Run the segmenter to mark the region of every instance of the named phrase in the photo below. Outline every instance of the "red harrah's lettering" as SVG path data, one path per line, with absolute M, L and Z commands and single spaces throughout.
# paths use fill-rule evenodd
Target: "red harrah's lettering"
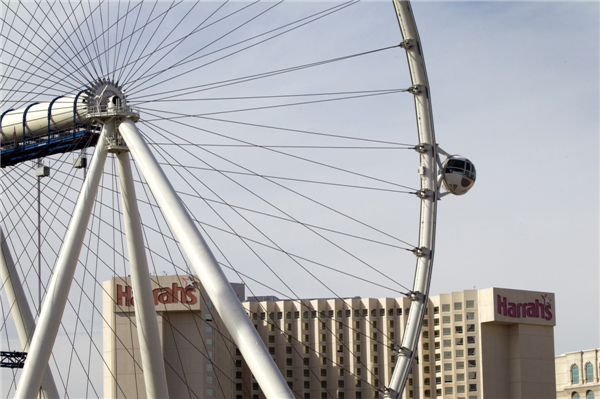
M 181 287 L 176 283 L 173 283 L 171 288 L 165 287 L 157 288 L 153 290 L 154 301 L 155 305 L 162 304 L 180 303 L 193 305 L 198 301 L 194 293 L 195 289 L 194 287 L 189 287 L 185 288 Z M 131 286 L 122 286 L 118 283 L 116 286 L 116 304 L 119 306 L 134 306 L 134 300 Z
M 497 311 L 498 313 L 511 318 L 541 318 L 545 320 L 551 320 L 553 316 L 551 310 L 551 303 L 543 303 L 536 299 L 535 302 L 523 303 L 518 303 L 508 302 L 506 297 L 497 296 Z

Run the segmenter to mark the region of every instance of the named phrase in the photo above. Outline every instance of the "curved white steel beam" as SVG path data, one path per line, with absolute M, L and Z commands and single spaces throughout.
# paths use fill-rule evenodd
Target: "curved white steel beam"
M 412 301 L 405 330 L 402 339 L 401 345 L 398 349 L 399 355 L 389 386 L 385 394 L 388 398 L 398 398 L 404 390 L 417 350 L 421 328 L 428 299 L 434 253 L 437 203 L 437 165 L 436 161 L 437 151 L 434 130 L 429 87 L 420 39 L 409 1 L 393 0 L 403 38 L 401 46 L 405 48 L 410 72 L 414 97 L 419 140 L 421 187 L 419 194 L 421 202 L 419 240 L 418 247 L 414 251 L 417 256 L 417 264 L 411 297 Z

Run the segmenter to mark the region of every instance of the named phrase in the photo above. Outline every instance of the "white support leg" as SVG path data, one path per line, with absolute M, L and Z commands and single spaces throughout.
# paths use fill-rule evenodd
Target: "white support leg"
M 119 130 L 131 152 L 136 164 L 142 173 L 166 219 L 211 299 L 224 323 L 264 393 L 267 399 L 293 399 L 294 396 L 282 376 L 216 260 L 175 191 L 133 122 L 127 120 L 121 123 Z
M 112 128 L 113 123 L 104 124 L 89 170 L 76 204 L 55 269 L 55 272 L 45 299 L 37 326 L 30 347 L 14 398 L 19 399 L 30 399 L 36 397 L 53 347 L 60 324 L 77 264 L 81 248 L 86 232 L 89 219 L 93 206 L 107 154 L 105 146 L 105 138 Z
M 124 151 L 117 154 L 118 164 L 118 169 L 128 250 L 132 285 L 135 308 L 135 313 L 147 398 L 165 399 L 169 398 L 155 306 L 145 250 L 133 179 L 128 152 Z
M 2 280 L 3 287 L 7 297 L 11 313 L 16 326 L 23 352 L 28 352 L 30 345 L 30 341 L 34 333 L 35 327 L 35 323 L 18 274 L 2 229 L 0 226 L 0 239 L 1 243 L 0 264 L 0 276 Z M 60 399 L 50 368 L 47 367 L 44 374 L 41 385 L 41 397 L 55 399 Z

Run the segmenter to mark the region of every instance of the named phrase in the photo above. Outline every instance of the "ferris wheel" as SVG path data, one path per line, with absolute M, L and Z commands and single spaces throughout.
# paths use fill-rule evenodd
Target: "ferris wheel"
M 10 368 L 6 395 L 16 398 L 102 396 L 102 283 L 110 278 L 131 276 L 146 397 L 169 398 L 151 283 L 160 274 L 197 275 L 266 398 L 297 398 L 278 369 L 228 281 L 241 280 L 253 295 L 270 291 L 293 301 L 320 294 L 342 299 L 365 285 L 378 296 L 407 296 L 412 300 L 404 332 L 393 346 L 399 357 L 390 378 L 381 390 L 386 397 L 397 398 L 404 390 L 414 360 L 429 292 L 435 244 L 437 201 L 447 194 L 463 195 L 474 185 L 477 171 L 469 159 L 443 151 L 435 141 L 430 93 L 421 44 L 409 2 L 397 1 L 385 7 L 385 26 L 372 27 L 384 5 L 361 5 L 355 2 L 317 4 L 160 2 L 152 3 L 2 3 L 1 143 L 2 147 L 2 260 L 2 351 L 24 353 L 20 368 Z M 364 23 L 348 27 L 349 17 Z

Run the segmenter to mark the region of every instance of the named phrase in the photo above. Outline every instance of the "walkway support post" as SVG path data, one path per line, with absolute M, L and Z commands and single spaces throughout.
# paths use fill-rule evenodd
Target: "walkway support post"
M 168 399 L 169 397 L 160 337 L 150 277 L 145 249 L 132 172 L 128 152 L 122 151 L 117 153 L 119 179 L 127 244 L 135 310 L 135 315 L 147 398 Z
M 19 399 L 29 399 L 37 397 L 42 380 L 59 328 L 83 242 L 107 155 L 105 144 L 105 138 L 114 125 L 106 122 L 100 136 L 91 165 L 78 198 L 57 262 L 54 274 L 44 301 L 37 327 L 33 336 L 30 347 L 14 398 Z
M 27 300 L 7 242 L 1 227 L 0 228 L 0 245 L 1 249 L 0 258 L 0 276 L 2 280 L 2 285 L 6 294 L 10 309 L 17 331 L 23 352 L 28 352 L 31 340 L 35 330 L 35 322 Z M 59 399 L 59 395 L 50 368 L 46 366 L 41 385 L 41 393 L 40 397 L 54 399 Z
M 175 191 L 133 122 L 125 119 L 119 126 L 119 130 L 128 147 L 137 166 L 143 175 L 175 236 L 181 244 L 182 248 L 208 294 L 228 330 L 243 356 L 265 395 L 269 399 L 294 399 L 294 396 L 278 369 L 215 258 Z

